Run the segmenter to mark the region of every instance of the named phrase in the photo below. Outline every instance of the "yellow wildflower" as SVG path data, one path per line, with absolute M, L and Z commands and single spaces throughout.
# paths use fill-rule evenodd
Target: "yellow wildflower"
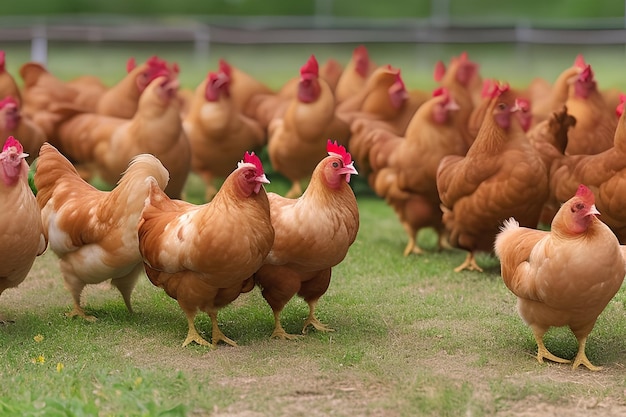
M 38 334 L 33 338 L 35 342 L 39 343 L 43 341 L 44 337 L 42 336 L 44 335 Z

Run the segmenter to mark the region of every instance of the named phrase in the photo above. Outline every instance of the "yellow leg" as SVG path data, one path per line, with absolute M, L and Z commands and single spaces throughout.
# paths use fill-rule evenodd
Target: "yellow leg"
M 473 252 L 469 252 L 464 262 L 453 270 L 456 272 L 459 272 L 463 270 L 465 270 L 483 272 L 483 270 L 476 262 L 475 257 Z
M 583 365 L 592 371 L 598 371 L 602 369 L 602 367 L 594 366 L 588 359 L 585 352 L 585 349 L 587 337 L 585 336 L 579 340 L 579 346 L 577 354 L 573 363 L 573 369 L 576 369 L 578 366 Z
M 97 320 L 96 317 L 89 315 L 86 314 L 84 310 L 79 304 L 75 303 L 74 302 L 74 306 L 71 312 L 65 313 L 66 317 L 72 317 L 79 316 L 90 322 L 94 322 Z
M 543 336 L 545 332 L 541 330 L 537 329 L 533 329 L 533 333 L 538 347 L 537 357 L 536 357 L 539 363 L 544 363 L 544 359 L 546 359 L 558 363 L 571 363 L 571 361 L 566 359 L 561 358 L 554 355 L 548 351 L 543 342 Z
M 237 346 L 237 343 L 224 335 L 222 331 L 219 329 L 217 317 L 217 312 L 210 312 L 209 315 L 211 319 L 212 323 L 212 345 L 215 349 L 218 343 L 222 341 L 232 346 Z
M 198 343 L 200 345 L 207 346 L 211 346 L 211 344 L 199 335 L 195 327 L 194 320 L 196 314 L 187 314 L 188 328 L 188 333 L 186 338 L 182 345 L 184 347 L 188 345 L 189 343 L 194 342 Z
M 307 328 L 309 325 L 313 326 L 316 330 L 326 332 L 331 332 L 335 331 L 335 330 L 326 325 L 322 323 L 316 318 L 314 313 L 317 302 L 317 300 L 307 302 L 309 303 L 309 313 L 308 317 L 305 321 L 302 331 L 303 335 L 307 333 Z
M 410 236 L 407 245 L 404 250 L 403 254 L 406 258 L 409 254 L 423 254 L 423 250 L 418 246 L 416 242 L 416 238 L 414 236 Z
M 285 340 L 293 340 L 298 338 L 301 336 L 287 333 L 282 326 L 280 322 L 280 317 L 281 311 L 274 311 L 275 327 L 273 332 L 270 338 L 273 338 Z

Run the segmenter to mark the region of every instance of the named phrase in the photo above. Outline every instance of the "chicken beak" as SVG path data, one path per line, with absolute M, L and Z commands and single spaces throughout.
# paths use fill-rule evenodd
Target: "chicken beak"
M 445 109 L 449 111 L 456 111 L 460 109 L 460 107 L 456 101 L 452 98 L 450 98 L 450 99 L 446 105 L 445 104 Z
M 345 165 L 342 169 L 338 170 L 341 175 L 345 174 L 346 176 L 346 182 L 350 182 L 350 175 L 358 175 L 358 172 L 354 166 L 354 162 L 349 163 L 351 164 Z
M 268 178 L 267 178 L 265 174 L 263 174 L 261 175 L 256 177 L 255 180 L 256 181 L 259 183 L 264 184 L 269 184 L 270 182 Z
M 596 204 L 593 204 L 590 209 L 588 215 L 599 215 L 601 214 L 595 205 Z

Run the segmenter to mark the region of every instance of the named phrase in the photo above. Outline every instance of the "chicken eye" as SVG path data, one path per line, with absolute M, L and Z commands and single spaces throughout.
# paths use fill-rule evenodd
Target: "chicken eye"
M 574 212 L 582 210 L 586 207 L 585 206 L 583 203 L 576 203 L 571 209 L 572 212 Z
M 339 167 L 339 163 L 337 162 L 333 162 L 332 166 L 333 168 L 337 168 Z
M 508 106 L 504 103 L 500 103 L 499 102 L 498 107 L 501 110 L 505 110 L 507 107 Z

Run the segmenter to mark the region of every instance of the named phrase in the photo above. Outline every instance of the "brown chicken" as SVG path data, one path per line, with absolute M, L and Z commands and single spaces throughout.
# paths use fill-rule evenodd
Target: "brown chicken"
M 349 134 L 349 126 L 335 115 L 335 101 L 332 91 L 326 82 L 318 77 L 319 73 L 317 59 L 312 55 L 302 67 L 297 97 L 292 100 L 283 118 L 272 120 L 269 129 L 270 134 L 268 146 L 268 153 L 273 168 L 291 181 L 293 187 L 287 192 L 287 197 L 296 197 L 302 194 L 302 187 L 301 182 L 309 177 L 318 163 L 326 154 L 326 142 L 329 137 L 343 143 L 347 142 Z
M 576 126 L 568 133 L 568 144 L 565 152 L 570 155 L 587 154 L 596 154 L 610 148 L 613 144 L 613 139 L 617 123 L 614 113 L 614 109 L 609 109 L 602 95 L 598 89 L 591 66 L 587 64 L 573 80 L 568 98 L 565 104 L 568 109 L 568 113 L 576 119 Z
M 152 81 L 159 77 L 167 77 L 174 80 L 178 77 L 179 69 L 175 63 L 169 66 L 167 62 L 155 56 L 153 56 L 140 65 L 136 65 L 135 59 L 130 58 L 127 63 L 127 75 L 101 95 L 94 111 L 99 114 L 129 119 L 135 115 L 139 105 L 140 97 L 144 91 Z
M 228 177 L 212 201 L 200 206 L 177 200 L 171 200 L 154 185 L 146 202 L 144 211 L 138 229 L 140 250 L 143 256 L 146 272 L 152 284 L 164 289 L 169 296 L 177 300 L 188 321 L 188 333 L 183 346 L 193 341 L 202 345 L 210 345 L 196 330 L 194 320 L 198 310 L 208 313 L 212 321 L 212 344 L 215 348 L 220 340 L 234 346 L 235 342 L 225 336 L 219 328 L 217 318 L 218 311 L 236 299 L 241 292 L 249 291 L 255 286 L 251 276 L 260 267 L 271 248 L 274 240 L 274 231 L 270 219 L 270 207 L 263 184 L 269 183 L 264 173 L 260 160 L 256 155 L 246 153 L 244 159 Z
M 377 127 L 385 128 L 398 135 L 404 135 L 407 126 L 419 106 L 429 99 L 430 95 L 419 90 L 407 90 L 399 70 L 388 65 L 377 68 L 369 78 L 364 88 L 357 94 L 337 105 L 337 115 L 351 125 L 352 138 L 357 135 Z M 354 125 L 357 121 L 361 122 Z
M 338 82 L 343 72 L 343 68 L 341 64 L 336 60 L 332 58 L 328 58 L 320 67 L 319 73 L 321 78 L 325 80 L 329 85 L 332 90 L 335 91 Z
M 261 149 L 265 141 L 265 132 L 258 123 L 244 115 L 234 104 L 230 95 L 230 79 L 228 75 L 222 72 L 210 72 L 207 77 L 196 89 L 187 116 L 183 122 L 183 126 L 190 142 L 192 152 L 191 167 L 203 180 L 207 187 L 205 195 L 206 201 L 210 201 L 217 191 L 214 179 L 227 177 L 244 152 L 248 150 Z
M 498 229 L 504 219 L 514 216 L 523 226 L 536 227 L 544 204 L 548 197 L 548 172 L 542 160 L 527 138 L 517 117 L 518 106 L 516 99 L 506 85 L 495 90 L 487 115 L 475 140 L 465 156 L 447 156 L 442 159 L 437 172 L 437 185 L 442 204 L 444 225 L 449 233 L 449 242 L 454 246 L 468 251 L 467 258 L 455 271 L 466 269 L 482 271 L 475 259 L 475 251 L 491 252 Z
M 342 102 L 360 92 L 365 86 L 367 80 L 377 67 L 374 61 L 371 60 L 367 49 L 364 45 L 359 45 L 354 49 L 350 60 L 345 67 L 336 83 L 335 92 L 335 96 L 338 103 Z
M 416 243 L 416 237 L 419 230 L 428 227 L 433 227 L 440 236 L 439 244 L 440 248 L 444 238 L 441 205 L 437 188 L 436 175 L 438 166 L 442 158 L 447 155 L 466 155 L 467 146 L 460 132 L 456 116 L 459 108 L 454 99 L 445 88 L 438 88 L 433 94 L 433 98 L 422 105 L 417 111 L 408 126 L 405 137 L 397 137 L 385 130 L 375 130 L 370 133 L 373 139 L 369 158 L 374 172 L 373 187 L 377 194 L 393 207 L 409 239 L 403 254 L 407 256 L 412 253 L 419 254 L 423 251 Z M 395 145 L 386 145 L 385 142 L 395 141 Z
M 29 118 L 21 114 L 19 102 L 12 96 L 7 96 L 0 101 L 0 137 L 4 137 L 13 136 L 18 138 L 24 149 L 24 152 L 28 154 L 26 161 L 28 164 L 32 164 L 36 157 L 42 144 L 46 141 L 46 137 L 43 131 Z
M 482 95 L 483 91 L 483 83 L 482 78 L 479 72 L 479 65 L 475 62 L 470 60 L 467 53 L 463 52 L 457 57 L 452 57 L 447 67 L 442 61 L 438 61 L 435 65 L 434 72 L 434 79 L 440 86 L 446 88 L 455 99 L 459 106 L 459 112 L 457 116 L 463 137 L 466 140 L 467 146 L 471 146 L 476 134 L 469 131 L 469 119 L 475 107 L 479 106 L 483 99 Z
M 20 143 L 11 135 L 5 142 L 0 157 L 0 207 L 4 215 L 1 229 L 0 250 L 0 294 L 6 289 L 16 287 L 25 280 L 36 258 L 45 251 L 47 244 L 37 203 L 28 183 L 28 177 L 29 167 L 25 160 L 26 156 Z M 0 315 L 0 325 L 10 320 Z
M 546 359 L 559 363 L 571 363 L 566 359 L 560 358 L 549 352 L 543 342 L 543 337 L 550 327 L 568 326 L 578 341 L 578 352 L 573 362 L 573 368 L 583 365 L 594 371 L 601 369 L 590 362 L 585 353 L 587 339 L 599 316 L 619 289 L 626 273 L 625 258 L 626 250 L 607 226 L 597 218 L 598 213 L 592 191 L 584 185 L 580 185 L 575 195 L 564 204 L 555 216 L 549 232 L 520 227 L 518 222 L 513 218 L 506 220 L 495 242 L 495 251 L 501 262 L 501 272 L 505 285 L 518 297 L 517 310 L 524 322 L 531 327 L 538 346 L 537 359 L 541 364 Z M 589 258 L 589 254 L 593 254 L 593 262 Z
M 170 180 L 164 192 L 173 198 L 180 198 L 190 169 L 191 154 L 189 141 L 183 129 L 180 117 L 180 103 L 177 99 L 178 80 L 167 77 L 158 77 L 150 83 L 140 98 L 138 109 L 132 119 L 119 118 L 91 113 L 79 114 L 62 123 L 58 129 L 58 141 L 62 153 L 75 163 L 93 165 L 100 176 L 107 184 L 114 185 L 133 157 L 142 153 L 151 153 L 159 159 L 170 173 Z
M 131 295 L 142 270 L 142 261 L 138 246 L 137 225 L 151 184 L 146 178 L 153 178 L 162 189 L 166 186 L 169 175 L 158 159 L 148 153 L 134 157 L 116 187 L 110 192 L 100 191 L 84 181 L 71 163 L 50 144 L 45 143 L 41 149 L 37 163 L 34 180 L 38 190 L 37 197 L 45 232 L 50 242 L 50 247 L 58 257 L 60 268 L 67 290 L 71 293 L 74 304 L 72 311 L 67 316 L 80 316 L 90 321 L 96 320 L 93 316 L 87 315 L 81 305 L 81 295 L 85 285 L 96 284 L 109 280 L 121 293 L 128 310 L 132 312 Z
M 356 199 L 349 185 L 350 175 L 357 174 L 350 155 L 343 146 L 329 140 L 327 144 L 328 156 L 319 163 L 313 173 L 310 184 L 302 196 L 297 199 L 288 199 L 273 193 L 268 194 L 271 213 L 271 221 L 275 231 L 274 243 L 265 263 L 254 275 L 256 283 L 261 287 L 263 296 L 271 307 L 274 315 L 275 327 L 271 337 L 290 339 L 296 337 L 286 333 L 280 322 L 280 316 L 283 308 L 296 293 L 305 300 L 309 307 L 309 314 L 304 324 L 302 332 L 306 332 L 309 325 L 320 331 L 333 331 L 329 327 L 321 323 L 315 316 L 315 309 L 319 299 L 327 291 L 331 277 L 331 269 L 345 258 L 349 248 L 356 238 L 359 226 L 359 215 Z
M 576 191 L 578 184 L 583 183 L 592 189 L 596 196 L 596 204 L 602 215 L 601 220 L 608 225 L 622 243 L 626 243 L 626 213 L 624 209 L 626 190 L 626 121 L 622 105 L 618 109 L 619 118 L 612 148 L 595 155 L 568 155 L 556 158 L 551 166 L 550 179 L 551 202 L 556 208 Z
M 13 76 L 7 71 L 6 66 L 6 54 L 4 50 L 0 50 L 0 100 L 8 96 L 14 97 L 18 103 L 21 103 L 21 93 L 19 88 Z

